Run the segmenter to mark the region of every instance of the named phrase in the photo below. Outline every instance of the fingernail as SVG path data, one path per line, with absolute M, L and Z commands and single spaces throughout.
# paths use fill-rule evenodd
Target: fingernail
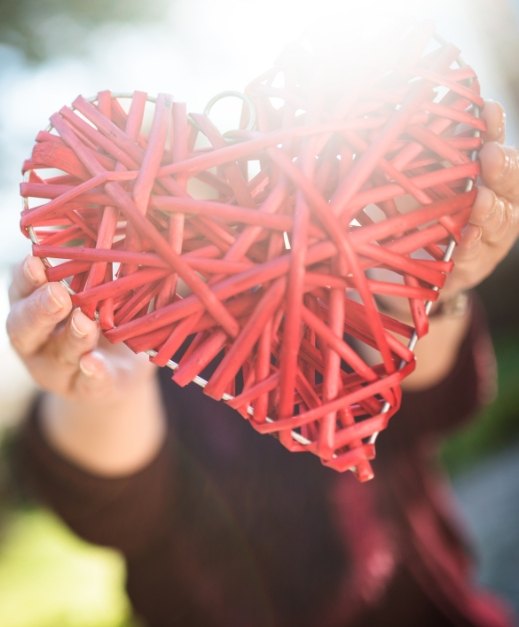
M 481 227 L 472 224 L 468 224 L 465 228 L 463 232 L 463 245 L 468 249 L 473 248 L 481 239 L 482 235 L 482 231 Z
M 83 374 L 87 377 L 93 377 L 95 374 L 95 370 L 88 367 L 88 364 L 84 364 L 84 360 L 80 360 L 79 365 L 79 367 L 82 373 Z
M 88 329 L 86 329 L 82 326 L 86 323 L 85 322 L 82 315 L 80 310 L 76 309 L 73 314 L 71 318 L 71 325 L 70 323 L 72 333 L 78 338 L 83 338 L 88 334 Z
M 100 376 L 101 373 L 99 368 L 95 368 L 97 367 L 88 361 L 102 360 L 101 354 L 96 351 L 94 351 L 84 356 L 79 360 L 79 366 L 80 370 L 86 377 L 93 378 Z
M 45 305 L 47 310 L 52 313 L 55 313 L 61 309 L 65 306 L 65 300 L 61 294 L 56 290 L 56 287 L 51 284 L 47 284 L 47 296 Z

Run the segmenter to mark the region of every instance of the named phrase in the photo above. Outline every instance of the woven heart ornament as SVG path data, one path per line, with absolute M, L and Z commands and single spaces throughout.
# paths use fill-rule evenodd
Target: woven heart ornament
M 147 352 L 156 364 L 173 368 L 173 381 L 183 386 L 195 380 L 205 393 L 232 406 L 260 432 L 274 434 L 290 451 L 310 451 L 335 470 L 353 469 L 361 481 L 373 477 L 374 440 L 400 405 L 402 379 L 414 369 L 413 342 L 427 331 L 427 312 L 451 269 L 450 255 L 473 206 L 481 121 L 477 114 L 482 103 L 474 71 L 460 62 L 457 48 L 434 39 L 422 28 L 405 41 L 404 55 L 342 88 L 340 74 L 328 92 L 301 78 L 301 65 L 286 54 L 274 68 L 250 84 L 243 96 L 242 122 L 223 134 L 206 113 L 188 115 L 185 105 L 164 94 L 152 99 L 140 92 L 120 97 L 104 91 L 91 101 L 80 98 L 51 117 L 51 128 L 38 134 L 31 158 L 24 165 L 22 230 L 33 239 L 34 253 L 45 260 L 49 281 L 65 281 L 75 305 L 97 320 L 111 342 L 125 342 L 134 352 Z M 394 302 L 405 303 L 412 323 L 406 324 L 383 312 Z

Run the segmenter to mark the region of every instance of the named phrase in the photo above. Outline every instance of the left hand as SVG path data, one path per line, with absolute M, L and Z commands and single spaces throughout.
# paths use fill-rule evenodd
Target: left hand
M 478 187 L 478 193 L 468 222 L 453 257 L 455 265 L 439 295 L 439 301 L 444 302 L 477 285 L 493 272 L 495 268 L 506 256 L 516 241 L 519 234 L 519 150 L 503 146 L 505 135 L 505 115 L 501 106 L 493 102 L 486 102 L 481 114 L 486 123 L 487 130 L 483 138 L 484 144 L 479 155 L 481 166 L 481 181 Z M 402 387 L 406 390 L 418 390 L 428 388 L 442 380 L 452 369 L 458 358 L 459 347 L 465 334 L 469 319 L 467 315 L 442 315 L 430 317 L 429 331 L 418 343 L 415 350 L 417 369 L 403 381 Z M 404 319 L 409 321 L 409 313 L 405 312 Z
M 481 165 L 481 183 L 478 187 L 478 194 L 461 241 L 455 251 L 453 258 L 455 265 L 441 292 L 440 300 L 445 300 L 460 292 L 474 287 L 486 278 L 505 257 L 511 249 L 519 236 L 519 150 L 504 146 L 505 134 L 505 114 L 503 108 L 496 102 L 487 102 L 482 111 L 482 116 L 487 125 L 484 141 L 479 157 Z

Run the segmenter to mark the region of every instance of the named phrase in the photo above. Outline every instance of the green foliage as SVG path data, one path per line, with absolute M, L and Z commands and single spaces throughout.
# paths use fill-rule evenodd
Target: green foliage
M 85 35 L 94 28 L 103 24 L 121 25 L 126 23 L 152 21 L 163 18 L 169 4 L 168 0 L 109 0 L 14 0 L 3 0 L 0 4 L 0 43 L 21 51 L 28 60 L 35 62 L 43 61 L 52 56 L 83 52 L 81 45 Z
M 93 546 L 79 539 L 51 512 L 36 504 L 27 489 L 17 462 L 17 429 L 8 429 L 0 431 L 0 627 L 116 627 L 139 627 L 131 618 L 131 608 L 124 592 L 124 566 L 122 558 L 114 551 Z
M 48 511 L 38 508 L 28 508 L 14 511 L 4 531 L 4 537 L 0 545 L 0 623 L 4 627 L 131 627 L 129 605 L 123 591 L 123 561 L 112 551 L 92 547 L 79 540 L 70 532 Z
M 498 363 L 498 395 L 494 402 L 482 411 L 480 415 L 469 428 L 458 433 L 446 443 L 443 453 L 444 460 L 450 472 L 456 473 L 474 464 L 484 457 L 504 448 L 519 436 L 519 335 L 508 333 L 495 339 L 495 347 Z

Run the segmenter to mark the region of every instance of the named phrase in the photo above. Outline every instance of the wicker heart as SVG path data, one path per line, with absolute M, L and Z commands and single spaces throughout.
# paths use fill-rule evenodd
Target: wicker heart
M 163 94 L 152 100 L 140 91 L 125 97 L 103 92 L 92 102 L 81 97 L 51 117 L 51 129 L 39 133 L 31 158 L 24 165 L 22 230 L 34 240 L 34 253 L 46 260 L 49 280 L 65 280 L 77 305 L 90 316 L 97 316 L 107 337 L 174 369 L 173 380 L 182 385 L 196 380 L 208 395 L 226 401 L 263 433 L 275 434 L 292 451 L 311 451 L 336 470 L 353 469 L 362 481 L 371 478 L 375 439 L 399 406 L 401 380 L 414 369 L 413 343 L 427 331 L 427 310 L 451 269 L 450 254 L 474 202 L 473 182 L 477 176 L 481 102 L 474 72 L 459 60 L 457 49 L 420 32 L 409 40 L 404 58 L 329 98 L 302 81 L 299 66 L 287 57 L 246 89 L 240 129 L 221 134 L 206 114 L 187 114 L 185 106 Z M 407 303 L 413 324 L 405 324 L 380 311 L 379 301 L 389 297 Z

